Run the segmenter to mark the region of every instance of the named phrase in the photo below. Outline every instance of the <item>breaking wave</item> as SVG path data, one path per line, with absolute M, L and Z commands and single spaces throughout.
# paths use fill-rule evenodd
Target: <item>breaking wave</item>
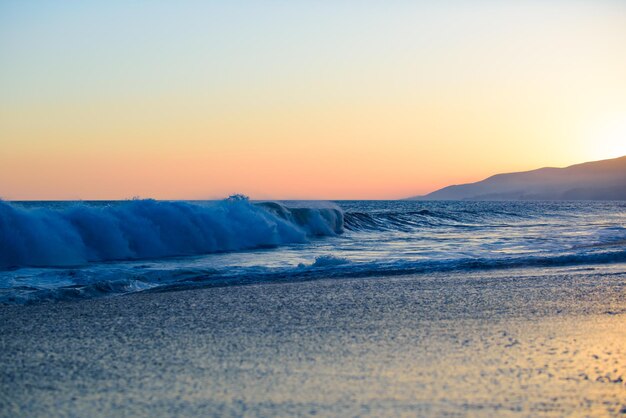
M 222 201 L 210 202 L 173 202 L 146 200 L 115 202 L 70 202 L 0 203 L 0 305 L 93 298 L 144 291 L 162 291 L 245 284 L 367 277 L 515 269 L 546 271 L 553 267 L 591 270 L 622 271 L 626 261 L 626 215 L 621 202 L 458 202 L 350 201 L 340 202 L 341 207 L 325 202 L 251 202 L 240 195 Z M 273 251 L 250 251 L 276 247 Z
M 283 244 L 307 242 L 309 237 L 340 234 L 343 230 L 343 212 L 336 207 L 291 209 L 274 202 L 254 204 L 241 196 L 234 196 L 226 200 L 205 205 L 191 203 L 148 200 L 135 200 L 101 206 L 78 202 L 64 208 L 26 208 L 0 201 L 0 269 L 24 266 L 65 266 L 80 265 L 96 261 L 129 260 L 200 254 L 279 246 Z

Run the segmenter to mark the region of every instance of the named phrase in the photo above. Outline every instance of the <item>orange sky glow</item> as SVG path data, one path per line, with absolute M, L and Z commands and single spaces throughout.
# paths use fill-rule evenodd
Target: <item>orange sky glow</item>
M 187 2 L 173 4 L 103 2 L 99 5 L 48 5 L 35 12 L 19 2 L 0 4 L 0 148 L 0 197 L 4 199 L 122 199 L 136 196 L 169 199 L 214 199 L 241 192 L 257 199 L 390 199 L 422 194 L 447 185 L 480 180 L 492 174 L 571 164 L 626 155 L 626 5 L 622 2 L 475 2 L 458 0 L 438 6 L 412 2 L 323 4 L 266 2 L 263 7 L 237 2 L 227 5 Z

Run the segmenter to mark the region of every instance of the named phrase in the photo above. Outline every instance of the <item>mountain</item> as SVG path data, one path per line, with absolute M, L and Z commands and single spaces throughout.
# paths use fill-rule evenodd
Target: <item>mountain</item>
M 576 200 L 626 200 L 626 156 L 618 158 L 584 163 L 562 168 L 547 167 L 529 171 L 494 175 L 482 181 L 466 184 L 448 186 L 423 196 L 416 196 L 408 199 L 423 200 Z

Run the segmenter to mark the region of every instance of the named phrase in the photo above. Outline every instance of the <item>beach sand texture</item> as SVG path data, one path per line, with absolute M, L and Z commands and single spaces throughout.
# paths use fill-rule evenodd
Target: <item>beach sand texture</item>
M 142 293 L 112 298 L 21 306 L 0 306 L 0 415 L 7 416 L 319 416 L 544 416 L 614 416 L 626 413 L 626 273 L 624 267 L 569 268 L 419 275 L 380 279 L 349 279 L 198 289 L 174 292 Z

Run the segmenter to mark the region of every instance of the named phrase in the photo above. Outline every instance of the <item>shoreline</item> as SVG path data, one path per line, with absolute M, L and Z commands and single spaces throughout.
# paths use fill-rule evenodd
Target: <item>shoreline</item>
M 109 298 L 19 306 L 0 306 L 0 365 L 0 416 L 125 415 L 198 415 L 215 416 L 390 415 L 509 414 L 513 415 L 616 414 L 626 411 L 626 352 L 623 348 L 623 330 L 626 326 L 626 269 L 621 265 L 605 269 L 547 269 L 452 273 L 359 279 L 324 280 L 207 288 L 166 292 L 144 292 Z

